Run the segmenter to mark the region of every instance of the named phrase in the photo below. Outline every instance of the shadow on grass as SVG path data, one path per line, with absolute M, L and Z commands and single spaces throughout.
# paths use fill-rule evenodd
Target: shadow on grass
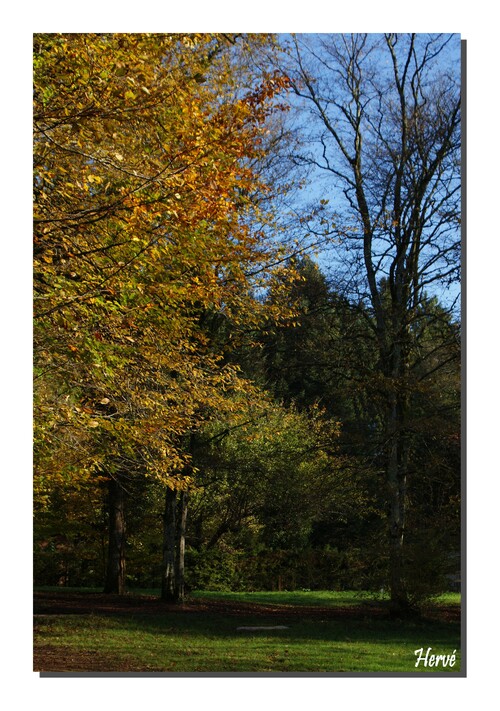
M 237 631 L 238 626 L 277 625 L 277 618 L 206 616 L 201 613 L 189 613 L 185 615 L 169 614 L 156 617 L 151 615 L 113 616 L 98 615 L 42 617 L 37 619 L 38 641 L 50 644 L 52 640 L 82 651 L 94 650 L 96 654 L 106 654 L 111 663 L 121 656 L 135 658 L 135 670 L 198 672 L 312 672 L 316 673 L 355 672 L 379 673 L 396 672 L 459 672 L 460 634 L 456 624 L 428 623 L 398 623 L 386 620 L 310 620 L 306 619 L 282 620 L 289 629 L 277 630 Z M 450 654 L 456 649 L 458 662 L 455 669 L 415 669 L 415 650 L 429 647 L 439 654 Z
M 169 637 L 173 635 L 196 639 L 254 640 L 275 639 L 292 644 L 306 641 L 341 642 L 373 642 L 391 645 L 396 643 L 423 646 L 460 646 L 460 624 L 423 621 L 402 622 L 383 619 L 328 620 L 302 618 L 280 619 L 275 616 L 269 618 L 247 616 L 235 617 L 216 616 L 190 612 L 182 615 L 174 613 L 158 616 L 134 614 L 130 615 L 108 616 L 103 613 L 65 616 L 67 626 L 74 631 L 87 629 L 103 632 L 107 629 L 137 634 Z M 283 625 L 286 629 L 275 630 L 239 631 L 238 626 L 270 626 Z M 38 618 L 38 625 L 50 625 L 50 619 L 61 619 L 43 615 Z
M 436 654 L 449 654 L 460 649 L 460 623 L 456 620 L 430 620 L 394 621 L 381 614 L 381 609 L 368 606 L 353 592 L 352 597 L 358 607 L 349 607 L 346 596 L 341 600 L 342 607 L 326 604 L 325 595 L 301 594 L 302 605 L 291 605 L 292 595 L 287 593 L 285 606 L 274 594 L 240 595 L 217 597 L 219 603 L 199 597 L 195 606 L 168 606 L 155 599 L 130 596 L 127 600 L 114 600 L 104 596 L 67 594 L 39 596 L 41 603 L 35 621 L 37 645 L 47 645 L 60 650 L 61 655 L 68 649 L 82 653 L 92 650 L 96 655 L 103 654 L 116 665 L 120 659 L 128 659 L 128 669 L 173 672 L 260 672 L 357 672 L 458 672 L 459 661 L 455 669 L 415 669 L 415 650 L 431 647 Z M 243 631 L 237 627 L 283 625 L 287 629 Z M 51 610 L 49 603 L 55 601 L 62 605 Z M 320 602 L 316 608 L 312 602 L 315 597 Z M 88 607 L 78 607 L 87 601 Z

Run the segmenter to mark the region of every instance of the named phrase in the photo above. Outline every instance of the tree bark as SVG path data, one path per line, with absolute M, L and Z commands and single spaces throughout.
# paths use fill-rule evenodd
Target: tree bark
M 389 579 L 391 602 L 391 615 L 396 616 L 406 616 L 412 612 L 409 601 L 405 575 L 404 545 L 406 508 L 406 494 L 409 444 L 407 431 L 410 402 L 407 390 L 408 366 L 408 352 L 407 335 L 402 306 L 402 298 L 396 286 L 393 293 L 392 315 L 388 320 L 392 325 L 392 330 L 387 335 L 391 347 L 389 352 L 382 350 L 381 356 L 382 368 L 388 390 L 386 434 L 387 448 L 386 477 L 388 495 Z
M 176 601 L 183 602 L 185 595 L 185 582 L 184 578 L 185 562 L 185 540 L 188 505 L 187 507 L 188 496 L 187 492 L 181 490 L 179 497 L 178 520 L 178 525 L 176 547 L 177 549 L 176 554 Z
M 177 491 L 167 486 L 165 497 L 165 508 L 163 518 L 163 568 L 161 598 L 168 602 L 175 602 L 177 598 L 176 571 L 176 513 Z
M 123 595 L 125 591 L 125 548 L 126 538 L 125 515 L 125 492 L 119 478 L 110 478 L 108 485 L 108 503 L 109 517 L 108 540 L 108 553 L 104 593 Z
M 396 616 L 406 615 L 410 609 L 404 574 L 404 544 L 406 499 L 407 461 L 407 447 L 405 435 L 401 429 L 404 417 L 400 406 L 395 404 L 390 414 L 389 429 L 391 433 L 389 441 L 389 447 L 387 467 L 388 502 L 389 516 L 389 564 L 391 607 L 391 615 Z
M 185 595 L 184 571 L 185 567 L 185 540 L 188 505 L 187 507 L 188 496 L 186 491 L 178 492 L 167 487 L 165 499 L 165 509 L 163 519 L 163 569 L 161 598 L 168 602 L 182 602 Z

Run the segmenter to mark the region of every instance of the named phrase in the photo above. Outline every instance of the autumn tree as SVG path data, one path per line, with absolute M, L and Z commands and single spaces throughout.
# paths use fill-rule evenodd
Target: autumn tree
M 265 285 L 274 263 L 281 264 L 281 249 L 267 239 L 268 216 L 250 196 L 271 194 L 252 167 L 264 149 L 268 118 L 278 109 L 275 97 L 287 84 L 281 75 L 253 70 L 251 56 L 274 40 L 269 36 L 154 34 L 103 34 L 42 34 L 34 36 L 34 241 L 36 497 L 43 504 L 56 480 L 75 482 L 97 477 L 109 484 L 110 540 L 107 591 L 123 592 L 124 576 L 125 495 L 130 477 L 148 475 L 163 481 L 170 492 L 187 488 L 190 455 L 184 448 L 185 437 L 214 411 L 226 407 L 228 391 L 246 388 L 236 368 L 225 362 L 201 323 L 208 310 L 238 323 L 271 316 L 269 311 L 253 299 L 253 289 Z
M 343 283 L 346 295 L 368 313 L 377 350 L 377 369 L 372 382 L 379 401 L 383 427 L 380 439 L 384 459 L 391 597 L 394 612 L 399 615 L 409 609 L 409 593 L 405 570 L 405 534 L 407 530 L 408 473 L 419 476 L 412 466 L 412 407 L 422 382 L 446 362 L 427 355 L 416 370 L 415 354 L 419 352 L 418 327 L 429 293 L 445 294 L 451 308 L 457 300 L 456 282 L 460 272 L 460 99 L 459 38 L 453 35 L 388 34 L 382 35 L 298 35 L 290 38 L 288 70 L 297 99 L 308 113 L 308 143 L 316 149 L 293 157 L 296 162 L 315 167 L 322 178 L 322 223 L 338 243 L 331 256 L 338 266 L 336 277 Z M 435 354 L 446 347 L 434 344 Z

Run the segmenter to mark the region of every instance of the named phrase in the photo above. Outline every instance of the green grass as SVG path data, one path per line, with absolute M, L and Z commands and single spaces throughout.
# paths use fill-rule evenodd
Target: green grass
M 201 598 L 270 605 L 327 606 L 358 606 L 361 602 L 384 598 L 384 596 L 366 592 L 325 591 L 261 592 L 224 592 L 198 591 L 191 594 L 194 599 Z
M 380 672 L 425 673 L 444 672 L 456 673 L 460 671 L 460 627 L 457 623 L 430 621 L 399 622 L 367 616 L 357 619 L 308 619 L 307 615 L 291 618 L 244 615 L 234 616 L 204 612 L 176 612 L 159 615 L 37 615 L 35 640 L 40 644 L 105 655 L 108 659 L 123 660 L 125 670 L 180 672 L 257 672 L 261 673 L 332 672 L 350 672 L 373 673 Z M 217 593 L 199 592 L 196 597 L 209 597 L 225 600 L 280 605 L 354 605 L 360 602 L 359 593 Z M 432 647 L 432 654 L 450 654 L 456 649 L 457 662 L 453 668 L 415 668 L 415 649 Z M 289 629 L 249 632 L 237 631 L 236 627 L 280 624 L 287 625 Z M 448 604 L 459 601 L 456 596 L 443 600 Z
M 365 603 L 375 603 L 389 600 L 389 594 L 380 592 L 356 591 L 298 591 L 290 592 L 286 591 L 242 592 L 197 591 L 190 594 L 193 599 L 207 598 L 213 600 L 250 603 L 276 606 L 283 605 L 306 606 L 343 607 L 353 607 Z M 428 604 L 435 605 L 460 605 L 461 599 L 461 593 L 449 592 L 440 595 Z
M 388 594 L 363 591 L 309 591 L 303 590 L 290 592 L 286 591 L 231 592 L 200 590 L 190 593 L 189 598 L 196 599 L 205 598 L 215 600 L 271 605 L 338 606 L 351 606 L 370 601 L 389 600 Z M 38 586 L 34 590 L 58 592 L 98 593 L 102 592 L 102 588 L 82 587 Z M 460 605 L 461 599 L 460 593 L 448 592 L 441 595 L 434 600 L 433 604 L 447 604 Z M 143 595 L 159 597 L 160 593 L 160 588 L 139 588 L 128 591 L 129 595 Z

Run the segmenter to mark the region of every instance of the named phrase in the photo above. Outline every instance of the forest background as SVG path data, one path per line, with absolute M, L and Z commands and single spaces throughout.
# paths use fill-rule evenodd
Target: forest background
M 38 35 L 34 36 L 35 268 L 35 583 L 92 584 L 102 578 L 105 592 L 124 593 L 127 585 L 152 586 L 160 579 L 164 600 L 183 600 L 186 588 L 258 589 L 335 588 L 389 590 L 394 614 L 414 614 L 421 601 L 460 580 L 460 334 L 456 290 L 446 300 L 435 297 L 461 279 L 460 40 L 454 35 L 256 35 L 209 33 L 182 35 Z M 310 256 L 321 252 L 330 270 L 324 275 Z M 162 519 L 163 540 L 156 535 Z

